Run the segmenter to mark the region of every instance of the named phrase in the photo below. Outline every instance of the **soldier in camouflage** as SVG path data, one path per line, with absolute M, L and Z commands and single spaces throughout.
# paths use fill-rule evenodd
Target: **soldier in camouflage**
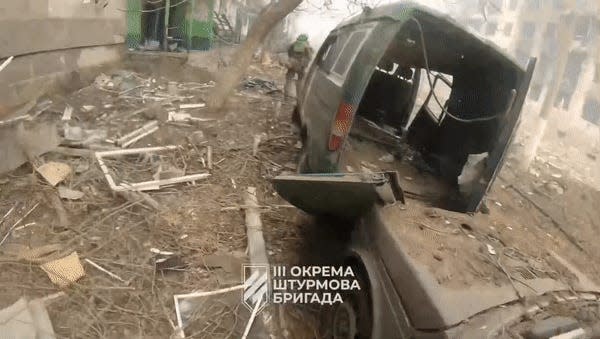
M 288 54 L 289 60 L 287 66 L 286 82 L 284 89 L 284 93 L 287 98 L 293 96 L 291 92 L 292 83 L 297 75 L 296 86 L 296 93 L 298 93 L 300 85 L 304 77 L 305 70 L 311 60 L 312 54 L 312 49 L 308 42 L 308 36 L 305 34 L 300 34 L 294 43 L 292 43 L 288 49 Z

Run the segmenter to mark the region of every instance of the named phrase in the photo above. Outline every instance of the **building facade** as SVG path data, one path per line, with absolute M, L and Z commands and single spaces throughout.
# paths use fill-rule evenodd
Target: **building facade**
M 549 115 L 550 119 L 548 134 L 557 133 L 572 138 L 571 143 L 592 144 L 596 147 L 600 140 L 600 62 L 599 43 L 600 35 L 600 2 L 593 0 L 466 0 L 454 9 L 454 15 L 484 37 L 494 42 L 504 49 L 519 62 L 524 65 L 529 57 L 537 57 L 536 70 L 533 77 L 524 113 L 525 117 L 537 117 L 540 113 L 542 103 L 549 90 L 551 83 L 557 79 L 556 74 L 560 52 L 564 47 L 568 49 L 564 73 L 557 78 L 560 84 Z M 561 30 L 568 35 L 566 42 L 561 42 L 559 37 Z

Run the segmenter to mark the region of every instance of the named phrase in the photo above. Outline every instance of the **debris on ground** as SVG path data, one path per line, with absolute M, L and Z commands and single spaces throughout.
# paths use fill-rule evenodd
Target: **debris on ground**
M 75 126 L 65 125 L 63 130 L 64 134 L 64 138 L 61 144 L 66 146 L 77 147 L 85 147 L 94 144 L 100 143 L 107 138 L 107 131 L 103 129 L 84 129 L 79 126 Z
M 151 252 L 155 254 L 157 254 L 165 256 L 169 256 L 174 255 L 174 252 L 166 251 L 161 250 L 156 248 L 151 248 L 150 251 Z
M 540 172 L 536 169 L 532 167 L 532 168 L 529 169 L 529 172 L 530 174 L 535 176 L 536 177 L 540 177 Z
M 85 260 L 86 262 L 102 272 L 105 273 L 111 277 L 121 282 L 125 283 L 127 282 L 117 275 L 107 270 L 89 259 L 86 258 Z
M 560 195 L 564 194 L 564 189 L 558 182 L 554 181 L 550 181 L 545 184 L 545 188 L 554 195 Z
M 15 169 L 34 158 L 51 151 L 59 145 L 60 141 L 57 128 L 55 124 L 47 124 L 36 122 L 26 123 L 28 122 L 18 122 L 16 126 L 12 124 L 5 126 L 0 126 L 0 144 L 3 146 L 0 149 L 0 173 L 4 173 Z
M 172 111 L 168 113 L 168 121 L 177 122 L 187 122 L 191 121 L 202 122 L 213 121 L 216 119 L 208 118 L 210 119 L 205 118 L 201 118 L 195 117 L 188 113 L 184 113 Z
M 40 203 L 38 202 L 32 207 L 20 218 L 10 227 L 4 236 L 0 241 L 0 246 L 9 238 L 13 230 L 22 222 L 38 207 Z M 5 215 L 2 220 L 3 221 L 9 216 L 12 211 L 17 205 L 15 205 Z
M 245 284 L 241 284 L 226 288 L 210 291 L 198 292 L 194 292 L 186 294 L 176 294 L 173 296 L 175 308 L 177 323 L 175 330 L 176 335 L 180 338 L 186 338 L 185 330 L 187 319 L 188 321 L 195 308 L 194 302 L 189 299 L 194 299 L 228 293 L 243 290 L 246 286 Z
M 256 157 L 258 153 L 260 142 L 261 144 L 261 139 L 263 139 L 267 136 L 264 133 L 262 134 L 257 134 L 253 136 L 252 156 Z
M 39 166 L 36 170 L 51 186 L 55 186 L 64 180 L 70 175 L 72 171 L 71 167 L 67 164 L 59 162 L 49 162 Z
M 395 158 L 392 154 L 387 153 L 379 158 L 379 161 L 386 163 L 390 163 L 394 162 Z
M 274 81 L 270 80 L 267 80 L 259 78 L 253 78 L 251 77 L 243 82 L 243 89 L 257 89 L 264 92 L 266 94 L 271 94 L 280 91 L 277 87 Z
M 53 299 L 63 296 L 65 294 L 60 292 L 53 295 L 43 298 L 28 300 L 28 298 L 22 297 L 13 304 L 1 310 L 0 311 L 0 331 L 2 338 L 39 339 L 52 339 L 56 338 L 52 322 L 45 306 Z
M 203 258 L 203 262 L 206 267 L 211 269 L 220 268 L 229 273 L 239 273 L 241 265 L 245 260 L 245 255 L 241 252 L 237 252 L 231 253 L 218 251 L 214 253 Z
M 206 137 L 203 131 L 201 130 L 193 132 L 189 137 L 191 142 L 192 143 L 196 145 L 200 145 L 206 142 Z
M 81 263 L 77 252 L 72 252 L 72 253 L 62 258 L 47 262 L 41 265 L 42 270 L 46 272 L 52 282 L 62 288 L 67 287 L 81 278 L 86 274 Z
M 128 146 L 133 144 L 144 137 L 152 133 L 156 132 L 159 128 L 158 121 L 154 120 L 131 132 L 118 139 L 115 143 L 123 148 L 129 147 Z
M 197 103 L 195 104 L 180 104 L 179 107 L 181 109 L 186 109 L 201 108 L 206 107 L 206 104 L 204 103 Z
M 95 106 L 91 105 L 83 105 L 81 108 L 82 111 L 85 112 L 89 112 L 95 109 Z
M 459 186 L 459 190 L 463 195 L 468 196 L 475 190 L 480 186 L 479 182 L 483 175 L 484 171 L 486 168 L 486 160 L 488 157 L 488 152 L 478 154 L 469 154 L 466 162 L 463 168 L 461 173 L 458 177 L 457 181 Z
M 157 258 L 155 261 L 155 271 L 163 273 L 170 270 L 175 271 L 180 270 L 185 270 L 188 266 L 180 256 L 174 255 L 175 256 L 170 256 L 163 258 Z
M 272 225 L 295 218 L 296 209 L 271 207 L 284 202 L 274 195 L 267 179 L 282 170 L 276 164 L 295 163 L 297 136 L 275 133 L 289 130 L 287 114 L 272 115 L 276 106 L 283 112 L 291 111 L 292 105 L 275 93 L 268 96 L 259 93 L 231 97 L 231 110 L 218 115 L 203 104 L 209 90 L 216 84 L 210 81 L 185 82 L 126 70 L 117 70 L 99 75 L 92 84 L 69 94 L 33 100 L 0 123 L 0 139 L 5 147 L 0 149 L 2 180 L 0 208 L 1 243 L 2 255 L 9 259 L 0 275 L 0 305 L 12 305 L 15 296 L 30 292 L 41 295 L 68 285 L 73 292 L 61 301 L 61 307 L 48 307 L 57 337 L 169 337 L 176 327 L 176 318 L 169 310 L 174 295 L 181 291 L 216 290 L 241 283 L 241 264 L 247 262 L 244 213 L 221 210 L 225 207 L 243 205 L 243 187 L 252 186 L 265 195 L 260 211 L 265 218 L 263 225 Z M 239 306 L 240 294 L 227 293 L 204 300 L 211 303 L 191 311 L 186 334 L 207 338 L 241 337 L 252 311 Z M 260 152 L 252 156 L 253 135 L 261 135 Z M 66 170 L 47 175 L 44 165 L 53 167 L 53 163 Z M 284 69 L 274 69 L 276 77 L 283 78 Z
M 82 192 L 77 190 L 73 190 L 67 187 L 63 186 L 59 186 L 58 189 L 58 193 L 60 197 L 60 198 L 70 200 L 78 200 L 84 197 L 85 194 Z
M 119 169 L 113 166 L 114 170 L 111 170 L 108 158 L 132 155 L 141 155 L 153 157 L 154 153 L 165 151 L 176 151 L 180 147 L 172 145 L 170 146 L 142 148 L 123 150 L 96 152 L 96 158 L 101 169 L 110 187 L 114 191 L 119 191 L 130 190 L 137 191 L 158 190 L 165 186 L 179 183 L 194 182 L 209 177 L 211 173 L 201 173 L 168 178 L 166 179 L 156 179 L 138 182 L 131 182 L 139 179 L 143 171 L 154 173 L 160 172 L 160 164 L 148 164 L 145 157 L 142 161 L 128 162 L 124 162 L 127 160 L 120 160 L 120 167 L 128 166 L 135 174 L 134 176 L 129 175 L 128 177 L 115 179 L 118 174 L 114 172 Z
M 1 65 L 0 63 L 0 72 L 5 68 L 11 63 L 14 57 L 12 56 L 11 56 L 5 60 Z
M 251 264 L 268 264 L 268 258 L 266 253 L 266 249 L 262 231 L 262 222 L 260 216 L 260 211 L 257 198 L 257 192 L 255 187 L 247 187 L 244 202 L 246 206 L 245 212 L 246 229 L 248 241 L 248 252 Z
M 73 107 L 69 105 L 66 105 L 63 115 L 61 119 L 63 121 L 67 121 L 71 120 L 72 115 L 73 111 Z

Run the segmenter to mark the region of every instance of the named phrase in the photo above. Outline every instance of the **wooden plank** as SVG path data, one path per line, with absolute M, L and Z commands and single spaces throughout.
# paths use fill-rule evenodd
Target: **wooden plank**
M 260 208 L 256 194 L 256 187 L 248 187 L 245 193 L 244 203 L 247 207 L 245 210 L 245 219 L 248 242 L 248 252 L 251 264 L 255 264 L 268 265 L 268 259 L 266 251 L 262 228 L 262 223 L 260 217 Z

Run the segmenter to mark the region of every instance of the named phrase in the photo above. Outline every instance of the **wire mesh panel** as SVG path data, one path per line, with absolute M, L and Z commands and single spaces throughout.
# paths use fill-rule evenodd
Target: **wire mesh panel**
M 211 48 L 215 37 L 214 32 L 214 0 L 127 0 L 127 44 L 129 49 L 175 51 L 184 51 L 192 49 L 201 50 L 207 50 Z
M 214 0 L 193 0 L 193 7 L 191 12 L 189 25 L 190 43 L 190 49 L 197 50 L 207 50 L 212 47 L 215 37 L 214 32 L 215 28 L 214 7 L 215 7 Z
M 126 18 L 127 28 L 126 44 L 129 49 L 136 49 L 139 47 L 142 40 L 141 17 L 142 13 L 141 12 L 142 7 L 141 0 L 127 0 L 127 14 Z
M 193 12 L 194 5 L 194 1 L 175 0 L 171 0 L 169 7 L 168 22 L 168 28 L 167 47 L 169 51 L 181 51 L 189 49 L 189 36 L 188 21 L 189 13 Z
M 214 16 L 214 35 L 216 40 L 223 42 L 227 44 L 231 44 L 238 43 L 239 41 L 238 37 L 229 19 L 226 14 L 222 13 L 213 12 Z

